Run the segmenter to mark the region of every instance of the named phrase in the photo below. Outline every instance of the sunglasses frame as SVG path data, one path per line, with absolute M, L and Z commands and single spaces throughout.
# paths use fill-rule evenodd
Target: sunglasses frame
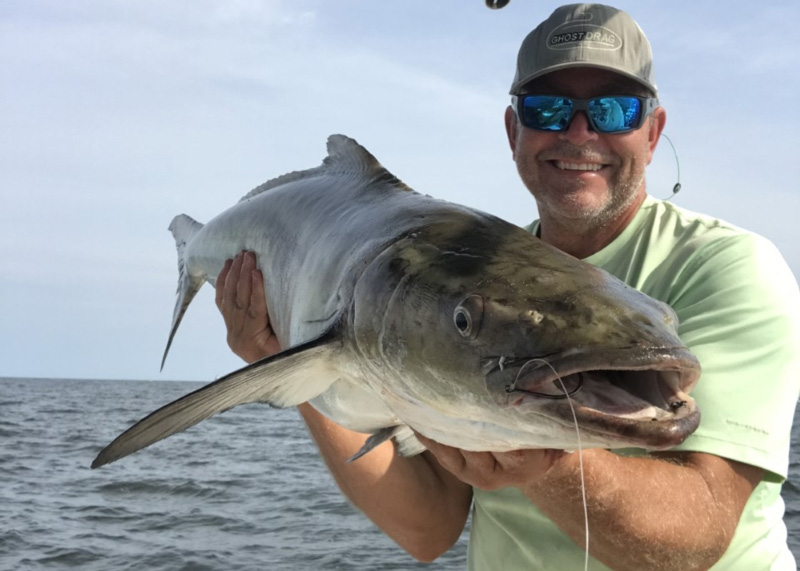
M 587 118 L 591 129 L 598 133 L 611 135 L 628 133 L 639 129 L 644 123 L 645 119 L 653 113 L 659 105 L 658 99 L 654 97 L 645 97 L 633 95 L 606 95 L 594 97 L 587 99 L 581 99 L 554 94 L 520 93 L 522 94 L 512 96 L 512 108 L 523 126 L 542 132 L 563 132 L 568 130 L 577 112 L 583 111 Z M 589 111 L 589 103 L 598 99 L 617 97 L 631 98 L 639 100 L 642 111 L 636 124 L 627 129 L 614 131 L 606 131 L 599 129 Z M 523 107 L 525 98 L 530 96 L 547 97 L 553 97 L 566 99 L 572 102 L 573 107 L 566 125 L 561 129 L 546 129 L 529 125 L 524 121 Z

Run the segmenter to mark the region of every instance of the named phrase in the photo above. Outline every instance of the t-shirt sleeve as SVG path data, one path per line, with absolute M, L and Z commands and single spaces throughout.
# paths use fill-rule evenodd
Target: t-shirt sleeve
M 670 303 L 680 319 L 680 337 L 699 359 L 703 369 L 700 381 L 692 393 L 702 411 L 699 429 L 675 450 L 702 451 L 764 468 L 779 482 L 787 477 L 791 426 L 800 388 L 800 293 L 794 276 L 777 249 L 767 240 L 755 234 L 737 234 L 717 238 L 698 247 L 673 284 Z

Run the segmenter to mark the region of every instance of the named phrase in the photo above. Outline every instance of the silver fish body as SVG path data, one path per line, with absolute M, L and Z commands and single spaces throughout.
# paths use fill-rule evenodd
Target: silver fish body
M 417 194 L 392 175 L 358 143 L 338 134 L 328 140 L 329 155 L 320 167 L 279 177 L 255 189 L 234 206 L 203 226 L 182 214 L 170 225 L 178 246 L 180 278 L 175 313 L 165 356 L 187 306 L 205 280 L 213 284 L 225 261 L 243 249 L 256 252 L 263 272 L 271 323 L 284 351 L 233 373 L 159 409 L 122 434 L 96 457 L 93 467 L 109 463 L 239 404 L 262 401 L 281 408 L 308 402 L 346 428 L 371 434 L 361 453 L 392 437 L 403 455 L 423 450 L 411 430 L 462 449 L 501 451 L 525 448 L 576 448 L 573 405 L 585 447 L 666 449 L 683 441 L 699 424 L 699 409 L 688 394 L 700 376 L 700 365 L 677 337 L 677 319 L 669 307 L 638 292 L 602 270 L 560 252 L 517 227 L 485 213 Z

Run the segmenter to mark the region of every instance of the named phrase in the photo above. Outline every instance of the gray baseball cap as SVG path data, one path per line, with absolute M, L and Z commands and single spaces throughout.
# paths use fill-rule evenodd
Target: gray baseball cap
M 610 70 L 635 80 L 648 88 L 657 96 L 657 89 L 652 66 L 652 56 L 650 44 L 640 27 L 626 12 L 602 4 L 573 4 L 559 7 L 524 39 L 519 50 L 516 73 L 509 93 L 516 96 L 524 85 L 543 74 L 570 67 L 592 67 Z

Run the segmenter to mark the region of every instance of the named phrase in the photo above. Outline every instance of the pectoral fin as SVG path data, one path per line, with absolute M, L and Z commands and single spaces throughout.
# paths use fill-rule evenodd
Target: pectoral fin
M 341 348 L 341 341 L 334 327 L 315 340 L 297 346 L 243 368 L 180 398 L 150 414 L 119 436 L 98 454 L 92 464 L 93 469 L 112 462 L 148 446 L 173 434 L 184 430 L 210 417 L 241 404 L 260 402 L 281 408 L 295 406 L 319 395 L 338 379 L 337 356 Z

